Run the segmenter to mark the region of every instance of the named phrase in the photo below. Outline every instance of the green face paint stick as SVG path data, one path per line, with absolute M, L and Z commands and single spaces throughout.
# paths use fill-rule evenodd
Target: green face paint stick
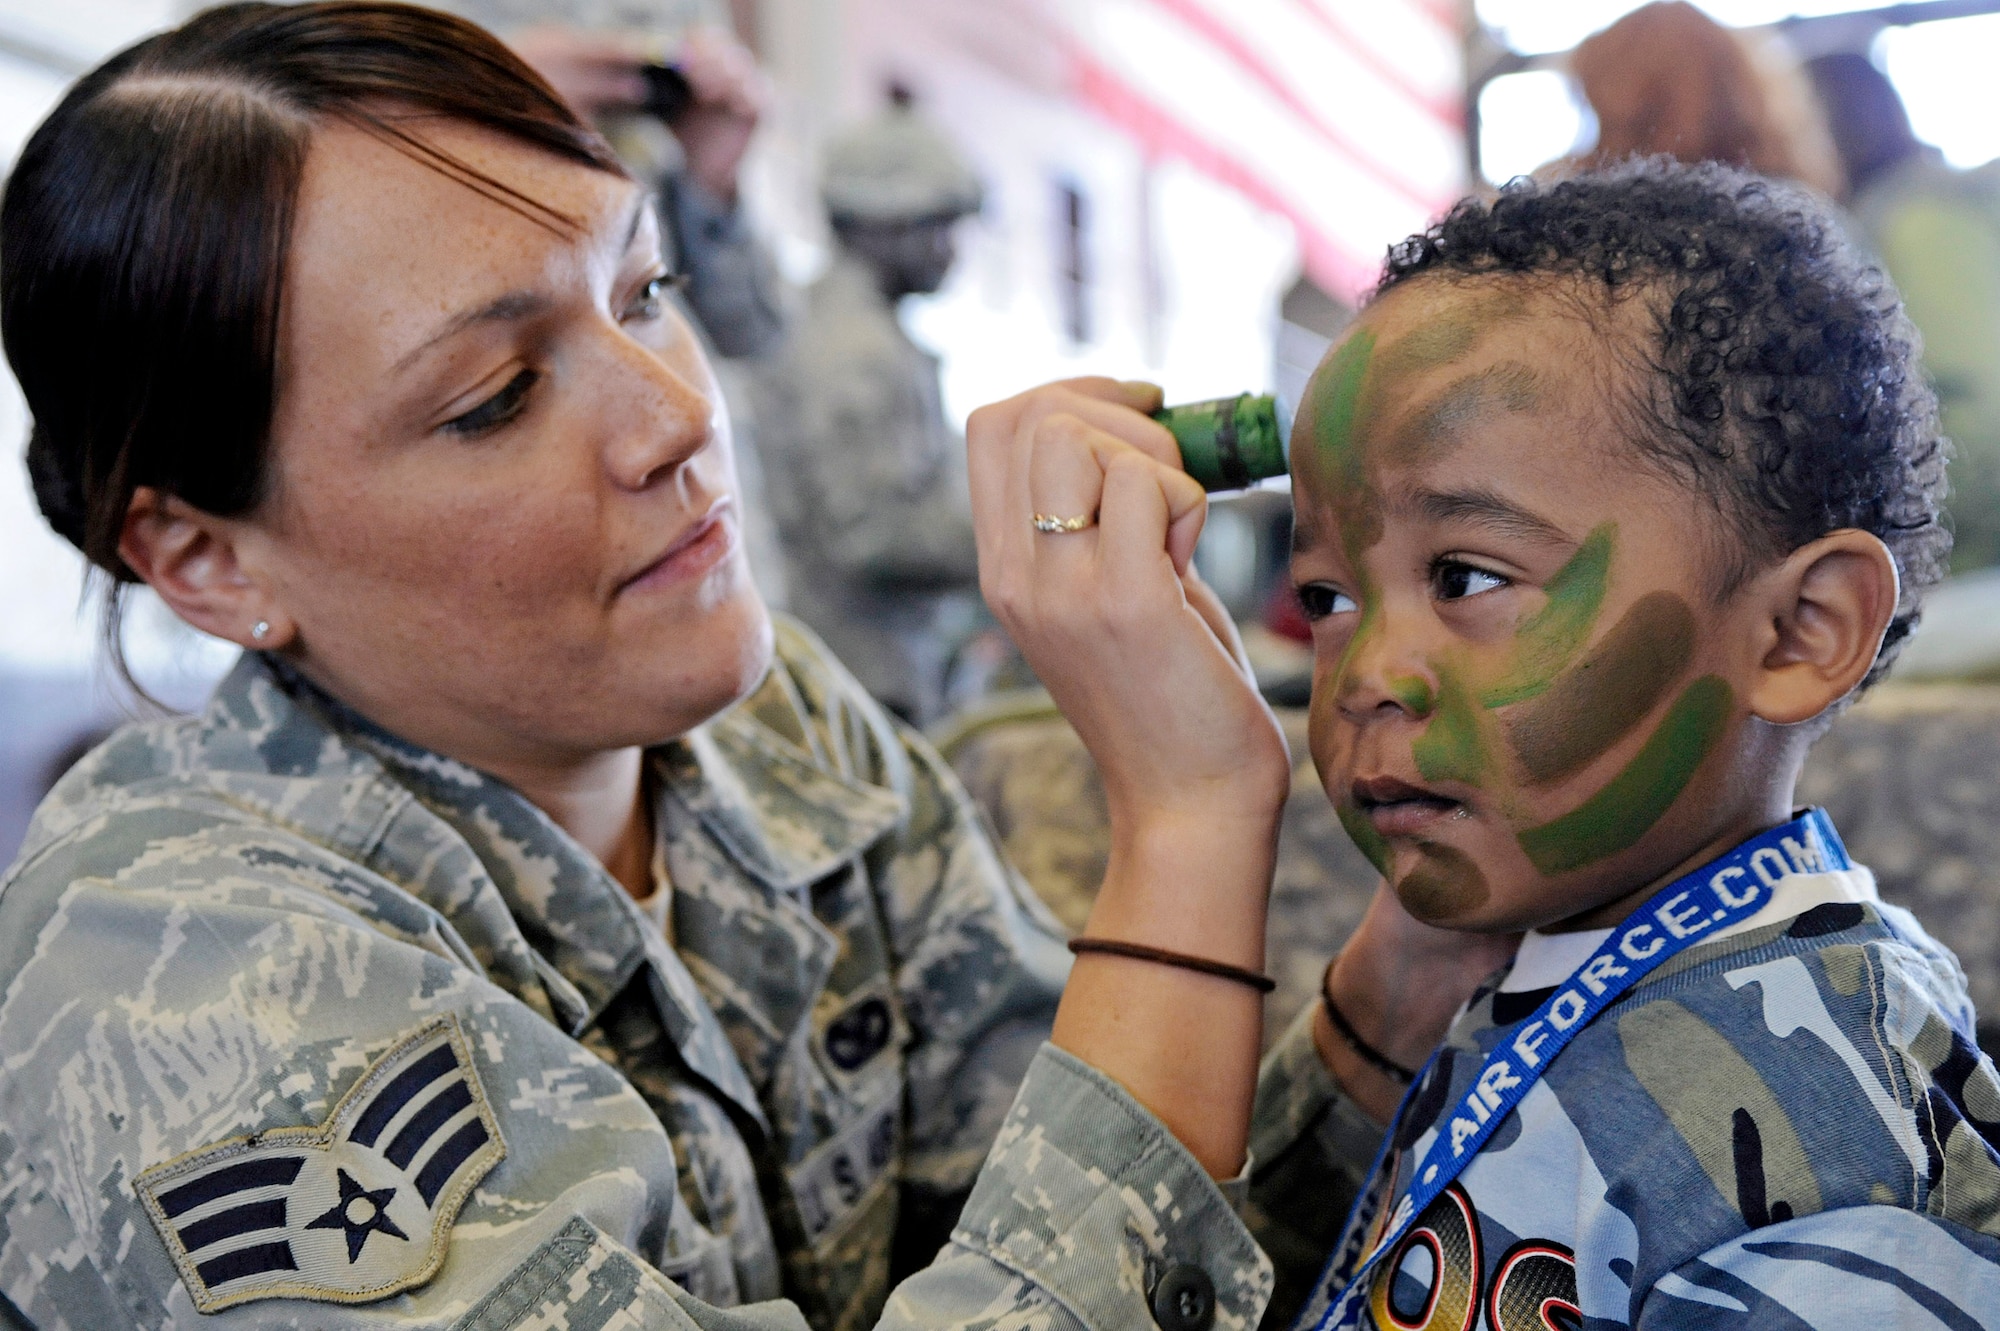
M 1175 435 L 1185 470 L 1209 492 L 1237 490 L 1288 471 L 1288 441 L 1292 425 L 1290 412 L 1275 396 L 1247 394 L 1167 407 L 1153 416 Z

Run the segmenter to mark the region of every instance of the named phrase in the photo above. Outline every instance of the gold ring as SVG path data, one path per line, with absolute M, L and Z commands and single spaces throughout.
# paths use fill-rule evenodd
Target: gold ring
M 1065 518 L 1047 514 L 1035 513 L 1032 520 L 1034 528 L 1039 532 L 1059 534 L 1080 532 L 1094 526 L 1098 520 L 1095 513 L 1077 517 Z

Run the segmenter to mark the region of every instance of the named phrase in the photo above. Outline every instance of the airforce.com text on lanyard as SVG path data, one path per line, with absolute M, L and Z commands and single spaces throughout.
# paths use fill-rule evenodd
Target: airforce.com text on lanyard
M 1664 887 L 1616 928 L 1600 947 L 1522 1024 L 1486 1058 L 1466 1095 L 1450 1110 L 1379 1239 L 1318 1326 L 1320 1331 L 1349 1331 L 1357 1325 L 1375 1267 L 1464 1168 L 1531 1088 L 1560 1050 L 1600 1012 L 1653 969 L 1716 932 L 1751 917 L 1770 902 L 1778 880 L 1796 874 L 1850 869 L 1852 864 L 1829 818 L 1817 807 L 1754 838 Z M 1413 1096 L 1426 1079 L 1420 1077 L 1410 1090 Z

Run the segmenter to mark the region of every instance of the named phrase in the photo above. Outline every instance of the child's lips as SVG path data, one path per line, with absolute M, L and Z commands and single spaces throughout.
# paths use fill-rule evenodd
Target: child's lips
M 1466 811 L 1463 802 L 1393 777 L 1381 776 L 1370 778 L 1358 778 L 1352 783 L 1351 794 L 1355 804 L 1382 836 L 1391 837 L 1418 835 L 1445 820 L 1460 816 Z

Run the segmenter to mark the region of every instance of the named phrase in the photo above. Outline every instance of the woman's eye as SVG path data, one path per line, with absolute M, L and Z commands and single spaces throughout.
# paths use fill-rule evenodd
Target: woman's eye
M 536 371 L 523 369 L 496 393 L 464 413 L 445 422 L 441 429 L 466 437 L 483 436 L 505 425 L 520 415 L 525 408 L 528 395 L 541 376 Z
M 1297 591 L 1306 616 L 1309 621 L 1317 621 L 1331 615 L 1351 612 L 1357 609 L 1355 601 L 1345 593 L 1331 586 L 1321 583 L 1311 583 L 1299 587 Z
M 622 319 L 626 321 L 642 320 L 647 321 L 659 318 L 664 311 L 665 297 L 667 292 L 685 285 L 686 277 L 680 274 L 659 274 L 650 279 L 642 288 L 623 312 Z
M 1452 561 L 1444 561 L 1436 567 L 1433 576 L 1436 595 L 1442 600 L 1456 600 L 1480 594 L 1508 585 L 1507 579 L 1477 567 Z

